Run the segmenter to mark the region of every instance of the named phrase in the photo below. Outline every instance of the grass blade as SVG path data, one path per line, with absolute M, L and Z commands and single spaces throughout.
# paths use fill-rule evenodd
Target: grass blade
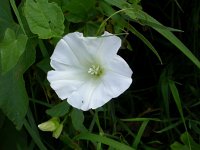
M 41 150 L 47 150 L 47 149 L 42 142 L 35 131 L 32 129 L 27 120 L 25 120 L 24 123 L 24 125 L 26 129 L 36 144 L 40 149 Z
M 82 133 L 75 137 L 75 140 L 87 140 L 95 142 L 99 142 L 110 146 L 116 149 L 121 150 L 134 150 L 134 148 L 132 148 L 129 146 L 114 140 L 103 136 L 90 133 Z
M 132 26 L 130 24 L 127 26 L 126 24 L 127 29 L 128 29 L 141 40 L 145 43 L 143 44 L 147 44 L 145 45 L 148 46 L 151 51 L 156 55 L 159 60 L 161 64 L 163 64 L 162 61 L 162 60 L 158 53 L 154 47 L 149 41 L 148 39 L 147 39 L 138 31 Z
M 200 69 L 200 62 L 194 54 L 179 40 L 171 31 L 164 29 L 153 26 L 150 26 L 162 35 L 167 39 L 174 45 L 186 56 Z M 143 16 L 143 18 L 139 18 L 137 19 L 141 19 L 145 24 L 145 21 L 154 23 L 155 24 L 159 24 L 157 25 L 163 26 L 162 24 L 152 17 L 146 13 L 145 12 L 140 12 L 145 14 L 143 14 Z M 139 17 L 141 17 L 142 15 L 139 15 Z
M 174 82 L 175 81 L 169 80 L 169 86 L 172 93 L 172 95 L 174 99 L 179 112 L 182 120 L 184 123 L 185 125 L 185 119 L 183 113 L 181 102 L 178 90 Z
M 147 123 L 148 125 L 149 120 L 145 120 L 142 124 L 138 132 L 138 133 L 135 138 L 133 145 L 134 148 L 137 149 L 138 145 L 140 142 L 140 141 L 145 129 L 146 129 Z
M 141 122 L 146 121 L 162 121 L 160 119 L 156 118 L 130 118 L 128 119 L 122 119 L 120 120 L 130 122 L 134 122 L 143 121 Z
M 182 120 L 186 131 L 189 145 L 190 150 L 191 150 L 191 146 L 188 133 L 187 130 L 187 128 L 185 120 L 183 113 L 181 102 L 178 90 L 176 86 L 174 81 L 170 80 L 169 81 L 169 86 L 171 91 L 176 104 Z

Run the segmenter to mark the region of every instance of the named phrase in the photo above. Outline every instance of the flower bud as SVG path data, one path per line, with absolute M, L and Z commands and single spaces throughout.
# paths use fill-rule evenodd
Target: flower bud
M 43 131 L 55 131 L 59 126 L 59 118 L 57 118 L 55 117 L 51 119 L 38 125 L 38 128 Z
M 63 124 L 61 124 L 56 128 L 58 129 L 54 130 L 52 136 L 57 139 L 60 135 L 63 129 Z

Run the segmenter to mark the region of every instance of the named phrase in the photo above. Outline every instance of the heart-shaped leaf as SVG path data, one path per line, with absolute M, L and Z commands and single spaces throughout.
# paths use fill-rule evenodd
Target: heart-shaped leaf
M 46 39 L 54 37 L 58 37 L 62 35 L 64 31 L 64 17 L 61 8 L 55 3 L 48 3 L 48 0 L 35 0 L 37 1 L 31 0 L 26 0 L 26 2 L 24 8 L 25 16 L 26 18 L 31 31 L 35 34 L 36 34 L 42 39 Z
M 0 44 L 1 61 L 1 65 L 2 73 L 3 74 L 7 72 L 14 67 L 17 63 L 20 57 L 23 53 L 25 49 L 27 41 L 27 36 L 23 35 L 25 34 L 20 34 L 16 35 L 16 33 L 12 30 L 8 28 L 5 33 L 4 39 L 3 40 Z

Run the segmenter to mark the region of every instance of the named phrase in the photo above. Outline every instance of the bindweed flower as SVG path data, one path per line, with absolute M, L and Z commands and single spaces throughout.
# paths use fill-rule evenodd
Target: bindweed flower
M 67 99 L 67 102 L 74 107 L 85 111 L 91 109 L 95 109 L 102 106 L 113 98 L 118 97 L 122 93 L 129 87 L 132 82 L 131 75 L 132 77 L 132 71 L 126 62 L 117 53 L 121 45 L 121 39 L 118 37 L 107 32 L 105 32 L 102 36 L 98 37 L 84 37 L 82 33 L 74 32 L 75 33 L 70 33 L 65 36 L 58 42 L 52 55 L 50 64 L 54 70 L 48 71 L 47 78 L 51 86 L 62 100 Z

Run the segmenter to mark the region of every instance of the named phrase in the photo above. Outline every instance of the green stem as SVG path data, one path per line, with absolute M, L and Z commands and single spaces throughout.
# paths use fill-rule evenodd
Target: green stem
M 26 33 L 21 19 L 20 16 L 19 12 L 15 3 L 15 0 L 10 0 L 10 3 L 15 14 L 19 23 L 21 28 L 25 35 L 28 35 Z

